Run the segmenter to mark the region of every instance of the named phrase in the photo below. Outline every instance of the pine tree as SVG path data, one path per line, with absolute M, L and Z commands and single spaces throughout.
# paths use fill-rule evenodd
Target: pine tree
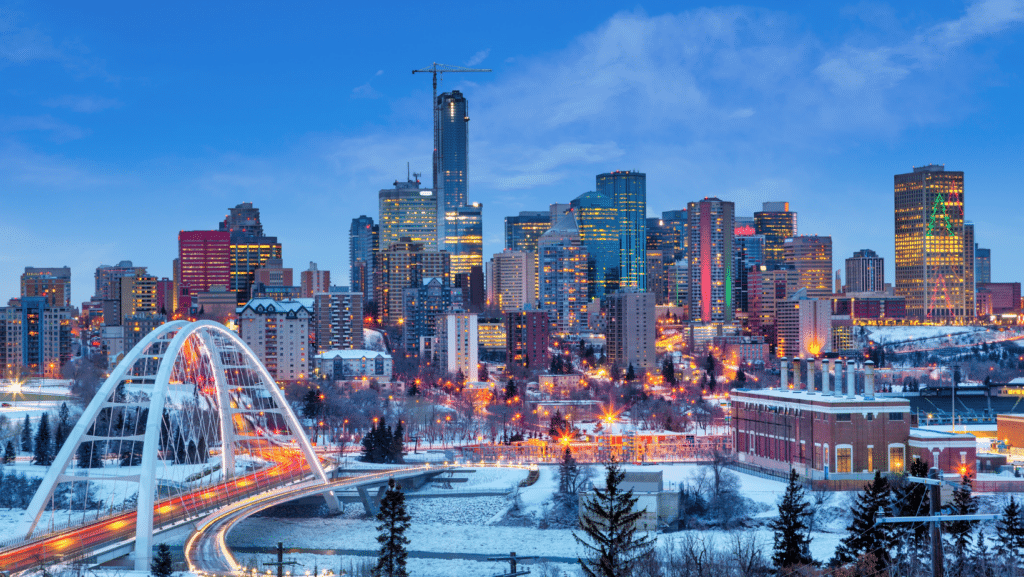
M 81 442 L 77 451 L 77 457 L 78 467 L 83 468 L 103 468 L 102 457 L 100 452 L 101 446 L 100 442 L 91 441 Z
M 927 563 L 926 559 L 930 541 L 928 523 L 895 523 L 892 528 L 894 541 L 900 544 L 899 554 L 895 559 L 902 567 L 906 567 L 905 574 L 912 574 L 915 568 Z M 898 477 L 893 484 L 892 490 L 895 516 L 906 517 L 927 515 L 930 509 L 928 486 L 922 483 L 911 483 L 905 477 Z M 908 474 L 917 477 L 928 477 L 929 464 L 917 458 L 910 464 Z
M 627 370 L 625 378 L 626 382 L 631 382 L 636 379 L 636 375 L 635 370 L 631 362 Z
M 174 464 L 184 464 L 187 460 L 187 447 L 182 433 L 179 427 L 175 441 L 174 452 Z
M 380 545 L 377 564 L 372 570 L 373 577 L 404 577 L 408 575 L 406 568 L 407 556 L 406 546 L 410 542 L 405 534 L 410 526 L 411 517 L 406 511 L 404 494 L 396 485 L 395 480 L 391 478 L 388 484 L 388 488 L 380 504 L 380 508 L 376 518 L 379 523 L 376 528 L 379 532 L 377 540 Z
M 370 431 L 364 435 L 361 442 L 363 453 L 360 459 L 364 462 L 375 462 L 373 458 L 375 451 L 375 444 L 377 427 L 377 423 L 375 422 Z
M 581 474 L 580 468 L 572 454 L 571 449 L 567 444 L 564 452 L 562 461 L 559 467 L 559 484 L 558 493 L 565 495 L 575 494 L 578 488 L 579 479 Z
M 53 454 L 49 424 L 48 413 L 43 413 L 40 417 L 35 438 L 34 447 L 34 455 L 32 461 L 33 464 L 45 466 L 52 464 L 53 458 Z
M 674 364 L 671 358 L 666 358 L 663 364 L 662 371 L 663 381 L 671 385 L 676 385 L 676 380 L 674 368 Z
M 6 444 L 3 456 L 3 464 L 7 465 L 15 463 L 16 454 L 17 454 L 14 444 L 12 440 L 8 440 Z
M 953 521 L 945 524 L 944 531 L 950 538 L 956 560 L 962 565 L 966 560 L 968 547 L 971 540 L 971 533 L 977 524 L 977 521 Z M 972 495 L 972 484 L 971 477 L 965 473 L 962 477 L 961 484 L 953 491 L 952 500 L 947 507 L 948 513 L 952 515 L 971 515 L 978 512 L 978 499 Z
M 786 491 L 778 506 L 779 516 L 769 524 L 774 533 L 774 543 L 773 564 L 780 569 L 787 569 L 797 565 L 807 565 L 815 563 L 809 552 L 810 539 L 808 526 L 809 504 L 806 499 L 803 486 L 799 481 L 799 475 L 792 469 Z
M 207 443 L 204 435 L 200 435 L 197 447 L 197 452 L 198 462 L 205 463 L 208 461 L 209 456 L 209 452 Z
M 399 464 L 404 463 L 404 426 L 403 421 L 399 420 L 391 440 L 388 452 L 389 454 L 389 462 Z
M 169 546 L 165 543 L 161 543 L 158 547 L 151 564 L 151 572 L 153 577 L 171 577 L 173 570 L 171 554 Z
M 574 533 L 574 538 L 590 555 L 588 559 L 577 558 L 586 577 L 625 577 L 632 573 L 634 563 L 653 549 L 653 543 L 647 535 L 637 535 L 637 522 L 645 512 L 634 510 L 638 499 L 633 494 L 632 490 L 622 491 L 620 486 L 625 476 L 619 464 L 614 460 L 606 466 L 605 489 L 594 489 L 594 496 L 584 502 L 584 513 L 581 523 L 585 538 Z
M 21 450 L 25 453 L 32 453 L 33 449 L 32 436 L 32 430 L 29 417 L 26 413 L 21 433 Z
M 71 431 L 72 426 L 70 418 L 70 412 L 65 401 L 61 406 L 58 412 L 58 419 L 54 436 L 54 454 L 59 453 Z
M 891 563 L 890 550 L 893 546 L 892 533 L 886 525 L 875 523 L 880 510 L 887 516 L 891 516 L 891 493 L 888 481 L 882 477 L 880 472 L 876 470 L 874 480 L 864 487 L 864 491 L 857 496 L 853 509 L 853 519 L 847 528 L 848 536 L 841 541 L 832 562 L 833 566 L 846 565 L 854 562 L 865 554 L 874 558 L 875 571 L 882 573 Z
M 1004 507 L 1001 518 L 996 527 L 996 534 L 997 552 L 1016 568 L 1024 543 L 1024 523 L 1022 523 L 1020 506 L 1016 503 L 1015 498 L 1011 496 L 1008 504 Z

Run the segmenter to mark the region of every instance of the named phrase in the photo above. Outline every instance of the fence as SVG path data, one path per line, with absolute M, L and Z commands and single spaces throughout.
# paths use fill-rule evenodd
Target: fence
M 588 443 L 576 442 L 565 443 L 559 442 L 527 441 L 508 444 L 483 444 L 464 446 L 457 449 L 463 459 L 470 462 L 483 461 L 500 461 L 514 463 L 557 463 L 562 460 L 565 448 L 569 447 L 575 460 L 580 463 L 604 463 L 614 459 L 627 463 L 707 462 L 716 453 L 732 454 L 732 437 L 728 435 L 698 436 L 667 435 L 631 437 L 625 437 L 621 443 L 605 442 Z

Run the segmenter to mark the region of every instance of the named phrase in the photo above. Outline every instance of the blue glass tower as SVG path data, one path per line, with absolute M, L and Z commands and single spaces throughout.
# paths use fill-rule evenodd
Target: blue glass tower
M 619 246 L 617 212 L 612 198 L 595 191 L 589 191 L 572 200 L 570 204 L 582 242 L 587 249 L 591 261 L 590 266 L 591 296 L 601 298 L 608 292 L 613 292 L 618 285 Z
M 619 241 L 618 253 L 619 281 L 620 288 L 628 287 L 646 292 L 646 174 L 635 171 L 615 171 L 598 175 L 596 179 L 597 191 L 613 200 L 615 208 Z
M 443 248 L 447 230 L 453 227 L 452 223 L 457 217 L 457 210 L 467 204 L 468 146 L 468 102 L 460 91 L 456 90 L 439 95 L 437 103 L 438 140 L 435 144 L 434 167 L 434 186 L 438 200 L 438 246 Z

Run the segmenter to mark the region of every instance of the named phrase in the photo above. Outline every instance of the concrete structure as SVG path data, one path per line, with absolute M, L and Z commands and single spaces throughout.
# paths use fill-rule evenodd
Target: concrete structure
M 72 308 L 61 306 L 50 306 L 46 296 L 37 296 L 9 300 L 7 307 L 0 307 L 0 365 L 6 378 L 16 377 L 23 369 L 30 375 L 59 379 L 61 366 L 71 357 L 71 330 Z
M 416 174 L 417 180 L 395 181 L 393 189 L 384 189 L 379 192 L 379 219 L 378 250 L 386 252 L 393 244 L 408 242 L 416 243 L 428 251 L 438 251 L 438 199 L 432 190 L 422 188 Z
M 393 361 L 392 356 L 384 352 L 355 349 L 326 350 L 314 356 L 314 367 L 317 373 L 330 381 L 339 381 L 360 380 L 364 378 L 372 378 L 382 382 L 387 382 L 392 379 Z
M 177 314 L 188 315 L 195 295 L 201 292 L 206 292 L 215 286 L 229 287 L 230 278 L 231 242 L 230 231 L 181 231 L 178 236 L 179 252 L 175 273 L 177 304 Z
M 330 291 L 331 283 L 330 271 L 326 270 L 319 270 L 316 262 L 310 262 L 309 269 L 300 273 L 300 284 L 303 298 L 312 298 L 316 295 L 321 294 L 325 294 Z
M 535 253 L 537 248 L 537 242 L 541 235 L 551 227 L 550 216 L 547 211 L 523 211 L 515 216 L 508 216 L 504 218 L 505 246 L 506 250 L 531 253 Z
M 767 365 L 769 361 L 769 345 L 763 336 L 730 335 L 712 338 L 712 346 L 720 351 L 720 358 L 733 365 Z
M 237 310 L 239 335 L 275 379 L 279 381 L 294 381 L 308 378 L 310 366 L 309 338 L 310 332 L 310 321 L 313 314 L 313 299 L 302 299 L 290 301 L 275 301 L 271 299 L 253 299 Z
M 632 365 L 635 371 L 653 369 L 656 365 L 655 334 L 656 328 L 655 302 L 654 294 L 624 290 L 605 296 L 603 303 L 607 324 L 607 355 L 611 363 L 624 369 Z
M 832 312 L 831 301 L 809 298 L 806 289 L 801 288 L 789 298 L 779 302 L 777 306 L 777 357 L 817 358 L 820 354 L 832 351 Z
M 832 239 L 828 236 L 795 236 L 784 241 L 785 263 L 794 267 L 798 275 L 798 281 L 797 288 L 806 288 L 808 297 L 819 299 L 830 299 L 833 293 L 832 270 Z
M 755 233 L 765 237 L 765 249 L 763 263 L 769 267 L 782 265 L 785 261 L 784 241 L 797 235 L 797 213 L 789 211 L 789 203 L 781 201 L 763 203 L 762 211 L 754 213 L 754 223 Z
M 575 219 L 572 214 L 568 214 L 556 225 L 543 234 L 538 242 L 539 270 L 538 268 L 539 290 L 538 308 L 547 312 L 557 332 L 577 332 L 586 326 L 587 319 L 585 310 L 588 300 L 588 253 L 580 238 Z
M 435 152 L 433 162 L 433 185 L 437 193 L 437 235 L 439 247 L 447 247 L 447 235 L 455 227 L 453 222 L 459 209 L 466 206 L 468 201 L 468 102 L 460 91 L 454 90 L 437 96 L 435 115 Z
M 480 317 L 477 322 L 478 332 L 478 336 L 479 356 L 481 360 L 501 362 L 505 362 L 507 339 L 506 326 L 504 318 L 488 318 Z
M 478 371 L 479 353 L 477 315 L 472 313 L 460 312 L 451 312 L 438 315 L 436 319 L 435 340 L 436 344 L 435 353 L 438 357 L 444 370 L 449 373 L 462 373 L 470 383 L 478 381 Z
M 119 311 L 117 324 L 124 324 L 125 318 L 138 315 L 147 316 L 155 316 L 160 310 L 157 301 L 157 287 L 158 279 L 154 276 L 147 274 L 144 268 L 139 268 L 134 276 L 124 276 L 117 279 L 119 286 Z
M 502 313 L 534 305 L 535 301 L 536 274 L 535 269 L 535 254 L 518 251 L 505 250 L 494 255 L 487 265 L 487 306 L 497 307 Z
M 313 298 L 313 314 L 311 319 L 316 351 L 322 353 L 329 350 L 348 349 L 362 349 L 364 345 L 363 318 L 364 294 L 356 292 L 329 292 L 317 294 Z
M 124 260 L 115 265 L 101 265 L 97 267 L 94 274 L 95 280 L 95 289 L 94 298 L 97 300 L 115 300 L 119 298 L 119 286 L 116 280 L 124 276 L 134 276 L 140 269 L 144 271 L 146 267 L 135 267 L 131 260 Z
M 678 490 L 665 490 L 663 480 L 663 471 L 624 471 L 624 478 L 619 486 L 621 491 L 631 491 L 636 501 L 633 511 L 642 511 L 641 516 L 635 521 L 635 528 L 639 531 L 655 531 L 679 520 L 680 512 L 680 502 Z M 582 492 L 579 497 L 580 503 L 579 510 L 581 519 L 585 517 L 586 510 L 582 503 L 594 497 L 591 492 Z M 599 480 L 597 485 L 603 489 L 603 483 Z
M 448 286 L 437 278 L 425 278 L 420 286 L 403 289 L 405 317 L 402 326 L 402 343 L 406 351 L 415 351 L 424 337 L 434 337 L 437 318 L 445 313 L 454 309 L 461 309 L 461 294 L 459 289 Z
M 904 297 L 898 297 L 890 293 L 873 292 L 867 293 L 848 292 L 842 295 L 838 295 L 832 299 L 833 315 L 849 316 L 853 322 L 860 321 L 901 320 L 906 318 L 906 306 Z
M 1006 283 L 986 283 L 977 285 L 977 289 L 979 293 L 986 293 L 985 297 L 990 304 L 990 314 L 1000 314 L 1017 312 L 1021 310 L 1021 283 L 1017 282 L 1010 282 Z
M 443 251 L 424 250 L 424 245 L 412 241 L 407 237 L 377 252 L 374 267 L 376 278 L 374 284 L 376 292 L 375 298 L 378 308 L 379 322 L 383 325 L 398 325 L 404 323 L 406 313 L 404 309 L 405 289 L 420 287 L 425 279 L 437 278 L 445 288 L 451 286 L 450 261 L 448 253 Z
M 734 230 L 733 251 L 734 265 L 733 269 L 735 278 L 733 286 L 734 292 L 733 300 L 735 311 L 739 313 L 748 313 L 748 319 L 751 308 L 751 302 L 749 277 L 751 269 L 758 268 L 764 264 L 765 237 L 763 235 L 749 234 L 741 235 L 735 232 L 741 229 L 737 226 Z M 748 226 L 743 228 L 744 232 L 753 229 Z
M 505 316 L 507 342 L 506 347 L 506 364 L 511 365 L 525 366 L 533 369 L 542 369 L 547 368 L 550 358 L 548 347 L 550 339 L 550 321 L 546 312 L 533 310 L 509 311 Z
M 45 297 L 48 305 L 54 307 L 70 307 L 71 291 L 71 270 L 69 266 L 52 268 L 25 267 L 20 279 L 21 291 L 21 297 Z
M 748 270 L 748 294 L 749 302 L 748 325 L 753 333 L 765 336 L 770 345 L 775 346 L 777 342 L 777 310 L 780 302 L 786 299 L 796 291 L 799 279 L 796 271 L 793 267 L 784 265 L 775 268 L 765 265 Z
M 991 283 L 991 249 L 978 247 L 976 242 L 975 247 L 975 279 L 976 285 Z
M 946 171 L 943 165 L 929 165 L 914 168 L 912 173 L 894 175 L 895 219 L 895 293 L 906 298 L 908 316 L 915 319 L 934 321 L 961 321 L 974 317 L 972 282 L 969 288 L 965 259 L 966 254 L 964 216 L 964 173 L 960 171 Z M 973 277 L 973 258 L 969 275 Z M 973 253 L 973 238 L 969 249 Z
M 282 247 L 276 237 L 265 236 L 260 217 L 260 211 L 250 202 L 246 202 L 229 209 L 229 213 L 219 225 L 219 230 L 230 234 L 230 278 L 227 287 L 236 294 L 237 303 L 241 305 L 250 299 L 256 270 L 267 265 L 268 259 L 282 259 Z
M 708 197 L 700 201 L 689 203 L 687 210 L 689 221 L 688 271 L 690 276 L 689 291 L 689 320 L 707 323 L 732 323 L 734 313 L 734 277 L 733 242 L 735 206 L 733 202 L 725 201 L 712 197 Z
M 846 282 L 844 287 L 836 287 L 835 292 L 853 293 L 874 292 L 881 292 L 885 291 L 884 259 L 871 250 L 865 249 L 855 252 L 851 258 L 845 260 Z
M 619 288 L 628 287 L 642 291 L 646 290 L 646 177 L 644 173 L 626 170 L 600 174 L 596 178 L 596 191 L 614 201 L 617 234 L 619 242 L 618 252 Z

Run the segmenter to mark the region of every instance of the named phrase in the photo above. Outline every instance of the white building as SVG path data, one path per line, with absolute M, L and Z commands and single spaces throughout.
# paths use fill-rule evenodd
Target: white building
M 535 272 L 535 254 L 521 251 L 512 251 L 507 249 L 503 252 L 494 254 L 492 258 L 487 264 L 487 299 L 488 305 L 499 308 L 503 312 L 523 309 L 534 305 L 535 287 L 536 283 Z
M 393 369 L 393 361 L 391 356 L 385 352 L 356 349 L 344 349 L 327 351 L 314 357 L 315 368 L 329 380 L 335 381 L 350 380 L 359 380 L 364 377 L 376 379 L 380 381 L 391 381 Z
M 777 303 L 777 353 L 778 357 L 801 358 L 817 358 L 821 353 L 832 352 L 832 309 L 831 300 L 823 300 L 808 298 L 806 288 L 801 288 L 790 297 Z
M 256 298 L 237 309 L 239 335 L 253 351 L 277 381 L 293 381 L 309 378 L 310 323 L 313 313 L 313 299 L 297 299 L 279 302 L 269 298 Z
M 438 315 L 435 335 L 436 343 L 436 352 L 442 365 L 448 373 L 456 373 L 460 371 L 467 377 L 467 381 L 474 382 L 478 380 L 478 319 L 476 313 L 455 312 Z

